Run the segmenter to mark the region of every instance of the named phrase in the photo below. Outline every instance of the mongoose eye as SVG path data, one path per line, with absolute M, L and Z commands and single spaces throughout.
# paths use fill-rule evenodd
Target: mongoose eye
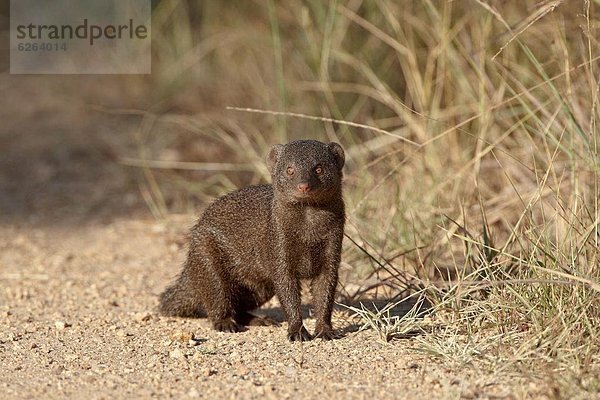
M 321 165 L 317 165 L 316 169 L 315 167 L 315 172 L 318 176 L 319 175 L 323 174 L 324 171 L 322 166 Z
M 294 175 L 295 171 L 293 167 L 288 167 L 286 171 L 289 176 L 290 176 Z

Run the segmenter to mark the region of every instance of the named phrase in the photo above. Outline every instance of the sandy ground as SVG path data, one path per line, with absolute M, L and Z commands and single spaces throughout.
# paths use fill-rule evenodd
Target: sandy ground
M 109 223 L 84 226 L 44 227 L 14 224 L 3 225 L 0 229 L 0 359 L 0 391 L 4 398 L 145 398 L 149 397 L 230 398 L 418 398 L 519 398 L 519 386 L 469 372 L 458 373 L 411 349 L 411 339 L 382 344 L 371 331 L 357 332 L 343 312 L 336 312 L 336 328 L 349 331 L 340 339 L 328 342 L 319 340 L 302 344 L 287 342 L 284 327 L 257 327 L 238 334 L 219 333 L 212 330 L 206 320 L 176 319 L 156 315 L 157 295 L 175 274 L 184 255 L 181 238 L 193 217 L 185 216 L 158 222 L 148 219 L 123 219 Z M 266 310 L 281 320 L 282 314 L 274 302 Z
M 216 333 L 205 320 L 164 318 L 156 314 L 157 296 L 177 273 L 185 252 L 185 236 L 195 217 L 190 214 L 169 216 L 161 222 L 153 219 L 144 204 L 132 171 L 114 162 L 117 157 L 130 154 L 127 131 L 139 121 L 92 112 L 76 94 L 81 86 L 106 87 L 94 78 L 51 78 L 10 77 L 3 75 L 0 80 L 3 95 L 0 101 L 0 354 L 0 399 L 105 398 L 346 398 L 352 399 L 419 398 L 552 398 L 553 388 L 538 381 L 495 376 L 494 372 L 447 367 L 434 358 L 414 350 L 414 338 L 382 344 L 372 331 L 357 332 L 356 325 L 345 312 L 336 311 L 333 324 L 344 336 L 331 342 L 288 343 L 281 310 L 275 301 L 264 310 L 283 322 L 282 327 L 257 327 L 238 334 Z M 308 328 L 315 322 L 308 318 Z

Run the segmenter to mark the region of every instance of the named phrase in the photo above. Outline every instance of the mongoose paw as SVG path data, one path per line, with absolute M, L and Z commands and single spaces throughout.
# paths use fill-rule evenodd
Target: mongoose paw
M 338 338 L 338 337 L 331 328 L 322 328 L 316 330 L 314 336 L 314 338 L 319 338 L 323 340 L 328 340 L 326 341 L 332 340 Z
M 311 336 L 306 329 L 305 329 L 303 325 L 300 330 L 291 332 L 288 332 L 288 338 L 290 342 L 299 341 L 309 341 L 313 338 Z
M 213 324 L 214 329 L 221 332 L 226 332 L 233 333 L 240 332 L 244 330 L 244 327 L 235 322 L 233 319 L 226 319 L 222 320 L 214 321 Z

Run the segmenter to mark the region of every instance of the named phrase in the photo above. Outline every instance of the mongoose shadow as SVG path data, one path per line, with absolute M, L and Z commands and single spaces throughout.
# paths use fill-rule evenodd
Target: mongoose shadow
M 345 153 L 338 143 L 324 143 L 312 140 L 301 140 L 272 146 L 266 159 L 273 183 L 246 187 L 219 198 L 208 206 L 192 230 L 187 259 L 179 276 L 160 296 L 160 312 L 166 315 L 184 317 L 208 317 L 217 331 L 238 332 L 250 325 L 272 325 L 274 320 L 257 316 L 249 312 L 260 307 L 274 296 L 278 298 L 288 323 L 288 340 L 303 341 L 318 337 L 326 340 L 334 338 L 331 319 L 338 276 L 345 219 L 344 202 L 342 196 L 342 181 Z M 300 280 L 310 280 L 314 313 L 316 321 L 314 335 L 309 334 L 302 321 Z
M 333 310 L 350 314 L 352 313 L 348 307 L 363 308 L 372 313 L 377 313 L 392 303 L 397 303 L 400 299 L 397 297 L 384 297 L 380 298 L 372 299 L 367 298 L 363 299 L 355 299 L 343 298 L 333 306 Z M 414 297 L 406 300 L 387 311 L 385 316 L 403 318 L 418 303 L 418 298 Z M 363 324 L 352 318 L 350 318 L 343 322 L 338 322 L 335 337 L 342 338 L 352 333 L 358 332 Z M 264 307 L 256 312 L 257 316 L 265 317 L 279 324 L 285 321 L 285 311 L 280 307 Z M 431 303 L 425 299 L 421 299 L 421 304 L 416 307 L 417 317 L 421 318 L 429 314 L 431 310 Z M 303 319 L 310 318 L 310 305 L 301 305 L 301 314 Z M 407 333 L 407 337 L 414 336 L 416 333 Z

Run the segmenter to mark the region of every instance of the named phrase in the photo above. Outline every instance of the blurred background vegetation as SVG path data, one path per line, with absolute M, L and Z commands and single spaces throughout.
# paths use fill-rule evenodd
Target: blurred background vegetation
M 340 141 L 350 156 L 346 177 L 350 235 L 367 243 L 377 255 L 388 261 L 407 251 L 427 247 L 406 257 L 428 270 L 442 272 L 443 277 L 469 261 L 446 243 L 459 234 L 506 249 L 511 246 L 522 250 L 526 243 L 515 236 L 542 239 L 544 252 L 567 251 L 571 247 L 576 219 L 584 233 L 597 220 L 598 158 L 596 125 L 598 23 L 591 2 L 506 2 L 496 4 L 479 1 L 450 2 L 334 1 L 250 2 L 162 1 L 155 4 L 153 27 L 153 90 L 159 100 L 145 117 L 153 121 L 143 142 L 144 159 L 222 163 L 220 172 L 216 164 L 199 171 L 152 170 L 158 185 L 153 198 L 160 213 L 162 192 L 182 190 L 203 200 L 231 189 L 267 178 L 262 158 L 269 144 L 301 138 Z M 224 109 L 227 105 L 307 114 L 368 125 L 372 129 L 289 116 L 244 113 Z M 587 239 L 598 241 L 596 227 Z
M 130 204 L 144 203 L 156 218 L 198 210 L 212 198 L 240 186 L 268 180 L 262 158 L 271 144 L 302 138 L 341 142 L 348 155 L 345 184 L 348 218 L 343 267 L 345 296 L 369 293 L 391 297 L 410 288 L 419 287 L 456 327 L 452 334 L 494 331 L 474 345 L 474 354 L 498 345 L 497 332 L 509 335 L 517 344 L 509 358 L 517 363 L 542 355 L 543 360 L 564 360 L 572 368 L 588 368 L 598 362 L 600 228 L 598 128 L 600 24 L 597 1 L 486 1 L 296 0 L 286 1 L 153 0 L 153 75 L 109 77 L 2 77 L 4 89 L 19 88 L 18 95 L 3 99 L 4 129 L 14 132 L 7 147 L 41 107 L 49 113 L 58 110 L 53 123 L 68 114 L 66 132 L 93 124 L 88 137 L 78 147 L 111 170 L 104 191 L 121 178 L 127 183 L 113 188 L 112 209 L 123 208 L 123 187 L 135 187 Z M 426 347 L 433 353 L 454 357 L 446 335 L 434 335 Z M 326 120 L 230 110 L 226 106 L 305 114 Z M 71 155 L 58 162 L 72 169 Z M 24 85 L 35 97 L 22 95 Z M 53 127 L 46 122 L 32 131 Z M 397 331 L 384 331 L 386 339 Z M 101 195 L 97 204 L 107 204 Z

